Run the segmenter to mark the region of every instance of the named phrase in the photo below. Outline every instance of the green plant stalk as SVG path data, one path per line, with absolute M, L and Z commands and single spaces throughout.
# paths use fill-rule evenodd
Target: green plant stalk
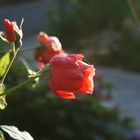
M 0 96 L 7 95 L 14 91 L 16 91 L 16 90 L 26 86 L 28 85 L 37 78 L 44 75 L 47 75 L 47 72 L 51 71 L 50 70 L 50 65 L 48 65 L 50 64 L 46 65 L 43 69 L 32 76 L 28 79 L 17 85 L 5 91 L 1 94 L 0 95 Z
M 2 86 L 3 84 L 5 79 L 10 69 L 10 68 L 12 65 L 16 57 L 18 52 L 19 52 L 20 47 L 15 50 L 14 51 L 15 47 L 15 44 L 13 42 L 13 55 L 10 63 L 1 81 Z
M 34 77 L 32 77 L 25 81 L 19 84 L 14 87 L 11 88 L 7 90 L 2 94 L 0 96 L 7 95 L 11 93 L 12 92 L 16 91 L 16 90 L 26 86 L 30 84 L 28 83 L 30 83 L 36 79 L 38 77 L 39 77 L 39 75 Z
M 136 12 L 136 8 L 135 10 L 134 5 L 136 1 L 134 0 L 128 0 L 128 4 L 131 11 L 133 17 L 138 27 L 139 25 L 140 27 L 140 21 L 138 16 Z

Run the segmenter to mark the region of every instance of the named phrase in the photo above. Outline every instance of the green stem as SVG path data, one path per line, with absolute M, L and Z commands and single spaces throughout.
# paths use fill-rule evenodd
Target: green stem
M 16 90 L 21 88 L 24 87 L 30 83 L 34 80 L 36 80 L 34 79 L 40 76 L 36 76 L 36 77 L 29 78 L 29 79 L 19 84 L 14 87 L 13 87 L 8 90 L 7 90 L 2 94 L 0 96 L 7 95 L 14 91 L 16 91 Z
M 5 93 L 0 94 L 0 96 L 7 95 L 14 91 L 16 91 L 16 90 L 26 86 L 28 85 L 37 78 L 43 75 L 47 75 L 47 73 L 50 69 L 48 68 L 50 68 L 49 63 L 47 66 L 46 64 L 46 68 L 45 66 L 41 71 L 38 72 L 34 75 L 28 79 L 17 85 L 5 91 L 3 92 Z
M 134 6 L 136 1 L 134 0 L 128 0 L 128 4 L 134 19 L 138 27 L 139 25 L 140 27 L 140 21 L 138 16 L 136 12 L 135 6 Z
M 13 55 L 10 63 L 2 79 L 1 84 L 3 84 L 6 77 L 10 69 L 10 68 L 12 65 L 16 57 L 20 47 L 15 50 L 14 51 L 15 47 L 15 44 L 13 42 L 13 52 L 12 50 Z

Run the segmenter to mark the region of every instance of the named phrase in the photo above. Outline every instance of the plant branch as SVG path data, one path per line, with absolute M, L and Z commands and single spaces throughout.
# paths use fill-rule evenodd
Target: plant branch
M 3 84 L 6 77 L 10 69 L 10 68 L 12 65 L 15 59 L 20 48 L 20 47 L 15 50 L 14 51 L 15 47 L 15 44 L 13 42 L 13 52 L 12 50 L 13 55 L 10 63 L 8 66 L 6 71 L 2 79 L 1 84 Z
M 0 95 L 0 96 L 7 95 L 14 91 L 16 91 L 16 90 L 26 86 L 28 85 L 37 78 L 44 75 L 47 75 L 47 73 L 50 69 L 50 66 L 48 65 L 46 65 L 43 69 L 32 76 L 28 79 L 17 85 L 5 91 L 1 94 Z

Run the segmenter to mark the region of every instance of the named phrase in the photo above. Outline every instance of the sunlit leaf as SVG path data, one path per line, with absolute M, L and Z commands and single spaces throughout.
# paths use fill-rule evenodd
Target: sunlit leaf
M 23 36 L 22 27 L 24 21 L 23 17 L 20 24 L 21 25 L 17 28 L 15 28 L 16 39 L 15 43 L 15 47 L 18 48 L 22 46 L 22 40 Z
M 0 96 L 0 109 L 3 110 L 7 107 L 6 96 Z
M 20 24 L 20 28 L 22 31 L 22 27 L 24 22 L 24 18 L 23 17 Z
M 2 77 L 6 71 L 8 66 L 10 62 L 10 52 L 8 52 L 4 54 L 5 55 L 1 57 L 3 58 L 0 59 L 0 77 Z
M 30 65 L 26 62 L 26 60 L 21 57 L 22 58 L 20 58 L 23 64 L 27 70 L 29 75 L 31 75 L 35 74 L 35 71 L 32 70 Z
M 5 139 L 3 135 L 2 131 L 0 131 L 0 140 L 5 140 Z
M 33 137 L 26 131 L 22 131 L 22 132 L 18 130 L 19 129 L 14 126 L 2 125 L 0 125 L 0 126 L 2 129 L 3 130 L 9 134 L 10 136 L 11 137 L 16 140 L 33 140 Z
M 0 105 L 0 109 L 3 110 L 7 107 L 6 96 L 4 95 L 2 96 L 0 96 Z M 0 95 L 4 92 L 4 86 L 2 85 L 0 85 Z

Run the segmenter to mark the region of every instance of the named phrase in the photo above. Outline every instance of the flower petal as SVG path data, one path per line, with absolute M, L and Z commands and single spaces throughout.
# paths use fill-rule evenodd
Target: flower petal
M 71 92 L 67 92 L 62 90 L 58 90 L 54 92 L 61 98 L 66 99 L 76 99 L 75 95 Z

